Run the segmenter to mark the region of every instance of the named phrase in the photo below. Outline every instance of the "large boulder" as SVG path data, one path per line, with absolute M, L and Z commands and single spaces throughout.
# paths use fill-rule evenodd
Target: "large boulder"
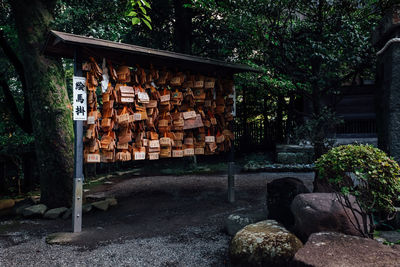
M 273 220 L 265 220 L 245 227 L 237 233 L 231 242 L 230 247 L 230 258 L 233 265 L 248 266 L 287 266 L 291 261 L 297 250 L 302 247 L 301 241 L 295 236 L 286 230 L 284 227 Z
M 348 208 L 343 207 L 340 200 L 336 194 L 332 193 L 311 193 L 309 194 L 301 194 L 296 196 L 293 201 L 291 207 L 292 212 L 295 218 L 294 233 L 304 241 L 313 233 L 318 232 L 338 232 L 350 235 L 363 236 L 361 230 L 365 235 L 362 217 L 358 212 L 360 212 L 360 208 L 356 203 L 354 197 L 350 197 L 351 204 L 357 212 L 354 213 Z M 355 227 L 357 224 L 357 220 L 360 224 L 360 227 Z
M 229 235 L 233 236 L 240 230 L 244 227 L 250 224 L 252 224 L 266 219 L 267 217 L 267 212 L 266 212 L 262 210 L 256 212 L 248 213 L 238 213 L 232 214 L 227 217 L 225 221 L 225 230 Z
M 303 267 L 333 267 L 340 266 L 363 267 L 390 266 L 400 266 L 400 246 L 395 246 L 391 247 L 380 243 L 372 239 L 346 235 L 340 233 L 326 232 L 321 232 L 312 234 L 306 244 L 296 254 L 293 260 L 293 266 Z
M 310 193 L 310 190 L 306 187 L 302 181 L 296 178 L 288 177 L 276 179 L 271 182 L 267 184 L 267 205 L 269 213 L 267 218 L 276 220 L 281 223 L 286 227 L 291 227 L 294 223 L 294 217 L 291 211 L 291 204 L 294 198 L 299 194 L 306 193 Z

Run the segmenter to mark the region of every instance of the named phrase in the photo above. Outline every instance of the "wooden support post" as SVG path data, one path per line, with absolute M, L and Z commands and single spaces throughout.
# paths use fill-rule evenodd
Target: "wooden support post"
M 83 191 L 82 187 L 84 178 L 83 173 L 83 121 L 74 121 L 74 166 L 73 189 L 73 201 L 72 224 L 73 232 L 81 232 L 82 226 L 82 201 Z M 82 69 L 82 63 L 79 54 L 78 48 L 75 48 L 74 57 L 74 76 L 83 76 Z

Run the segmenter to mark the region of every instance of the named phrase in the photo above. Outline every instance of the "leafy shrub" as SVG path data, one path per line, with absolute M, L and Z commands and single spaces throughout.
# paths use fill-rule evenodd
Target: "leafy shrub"
M 389 157 L 382 151 L 369 145 L 346 145 L 336 147 L 332 149 L 327 153 L 320 157 L 316 162 L 316 166 L 318 173 L 318 179 L 325 179 L 333 190 L 345 196 L 354 195 L 363 212 L 370 215 L 374 213 L 385 214 L 390 214 L 395 210 L 394 206 L 394 202 L 399 199 L 400 193 L 400 168 L 397 162 Z
M 317 152 L 316 157 L 318 157 L 325 153 L 331 148 L 333 147 L 334 143 L 332 139 L 327 138 L 328 133 L 334 131 L 335 127 L 343 122 L 343 120 L 339 119 L 336 115 L 331 109 L 325 107 L 321 110 L 321 114 L 317 116 L 314 115 L 308 119 L 300 125 L 294 128 L 294 134 L 292 140 L 295 143 L 309 142 L 315 146 L 313 147 L 320 146 L 322 151 L 314 151 L 314 153 Z

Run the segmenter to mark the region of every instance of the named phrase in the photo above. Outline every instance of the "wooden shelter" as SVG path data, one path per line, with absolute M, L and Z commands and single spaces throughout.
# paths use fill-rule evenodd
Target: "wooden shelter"
M 92 57 L 92 67 L 96 66 L 95 59 L 106 59 L 113 64 L 120 65 L 140 66 L 140 68 L 149 69 L 159 68 L 160 69 L 168 69 L 194 73 L 194 72 L 226 79 L 233 79 L 233 74 L 243 72 L 260 72 L 257 70 L 245 65 L 235 64 L 217 60 L 178 53 L 154 49 L 133 45 L 121 43 L 55 31 L 51 31 L 43 49 L 45 55 L 57 57 L 74 58 L 74 79 L 83 77 L 82 63 Z M 84 137 L 83 128 L 84 123 L 90 124 L 81 120 L 75 120 L 74 124 L 75 140 L 75 160 L 74 181 L 73 218 L 73 228 L 74 232 L 81 232 L 82 208 L 82 185 L 84 177 L 83 175 L 84 147 L 83 141 Z M 234 202 L 233 148 L 232 145 L 228 167 L 228 201 Z M 123 102 L 116 106 L 120 109 Z M 128 105 L 125 104 L 124 113 Z M 123 153 L 128 153 L 126 148 Z M 231 120 L 233 119 L 232 115 L 229 115 Z M 97 113 L 97 107 L 94 111 Z M 89 112 L 89 104 L 87 107 Z
M 230 63 L 223 61 L 168 51 L 121 43 L 89 37 L 56 31 L 51 31 L 44 48 L 44 53 L 50 56 L 55 56 L 67 58 L 74 58 L 75 52 L 78 48 L 80 57 L 85 58 L 92 56 L 105 57 L 115 62 L 125 63 L 128 62 L 134 62 L 144 67 L 149 66 L 150 63 L 157 67 L 167 67 L 174 68 L 178 66 L 184 69 L 188 69 L 193 71 L 206 72 L 216 72 L 226 74 L 231 74 L 243 72 L 260 72 L 256 69 L 245 65 Z

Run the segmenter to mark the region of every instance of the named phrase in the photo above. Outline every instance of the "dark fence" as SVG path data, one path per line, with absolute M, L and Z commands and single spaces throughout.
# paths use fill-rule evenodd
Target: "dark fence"
M 236 122 L 235 133 L 235 149 L 239 152 L 243 152 L 267 150 L 272 150 L 275 148 L 275 144 L 280 142 L 277 140 L 284 140 L 285 134 L 284 132 L 278 133 L 276 124 L 273 122 L 266 122 L 262 119 L 258 119 L 253 121 L 245 123 L 241 122 Z M 376 136 L 377 130 L 376 119 L 355 119 L 353 120 L 346 120 L 336 127 L 336 135 L 351 135 L 355 137 Z M 287 129 L 284 125 L 282 129 Z
M 241 122 L 236 122 L 235 127 L 235 147 L 236 151 L 240 152 L 244 152 L 261 150 L 274 149 L 275 143 L 276 143 L 277 131 L 275 125 L 272 123 L 266 123 L 263 119 L 258 119 L 253 121 L 245 123 Z
M 341 124 L 336 127 L 336 134 L 376 134 L 377 130 L 376 119 L 372 118 L 374 119 L 364 119 L 350 120 L 346 120 Z

